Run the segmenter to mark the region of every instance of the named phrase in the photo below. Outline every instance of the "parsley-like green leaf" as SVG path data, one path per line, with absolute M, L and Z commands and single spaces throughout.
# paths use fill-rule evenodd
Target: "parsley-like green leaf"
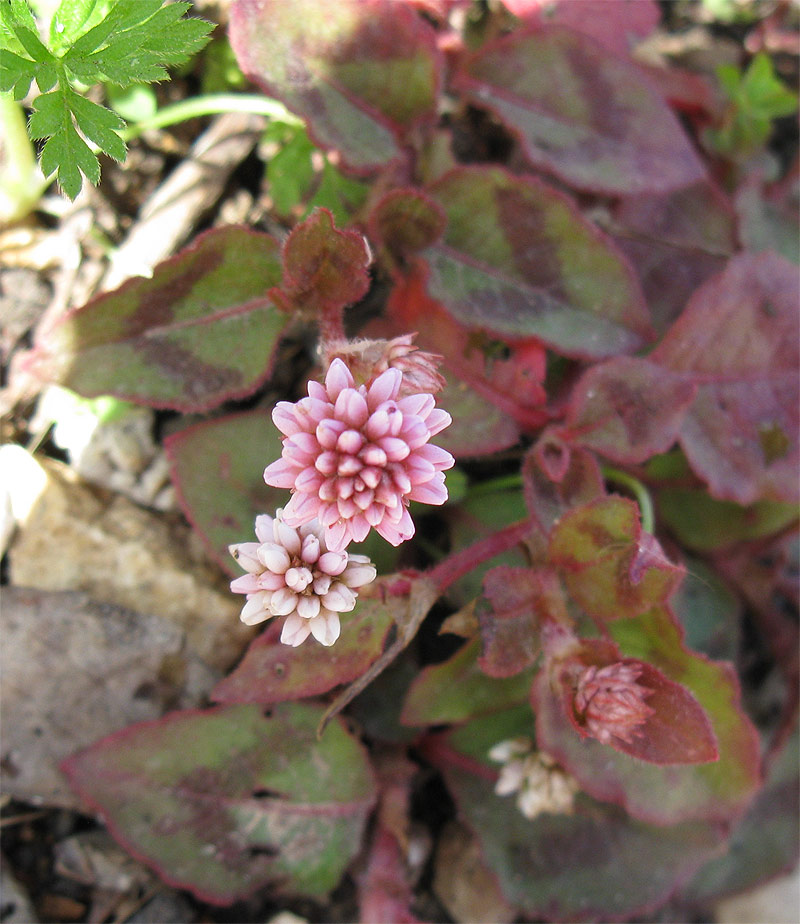
M 118 115 L 86 98 L 77 88 L 101 82 L 124 87 L 168 78 L 167 67 L 182 64 L 205 45 L 213 25 L 204 20 L 184 17 L 191 5 L 185 1 L 164 5 L 163 0 L 62 0 L 52 16 L 46 45 L 42 40 L 28 0 L 0 0 L 0 90 L 12 91 L 16 99 L 23 99 L 35 79 L 40 93 L 34 100 L 29 129 L 32 138 L 45 140 L 40 159 L 45 175 L 56 174 L 62 190 L 72 199 L 79 193 L 84 177 L 95 185 L 99 180 L 100 164 L 87 139 L 117 161 L 125 159 L 126 147 L 117 132 L 125 125 Z

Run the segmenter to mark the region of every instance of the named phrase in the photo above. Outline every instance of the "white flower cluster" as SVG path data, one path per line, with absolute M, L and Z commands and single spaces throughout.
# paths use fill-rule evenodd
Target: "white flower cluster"
M 517 806 L 525 817 L 532 819 L 545 812 L 553 814 L 569 814 L 573 811 L 574 797 L 579 790 L 577 781 L 558 767 L 547 754 L 535 751 L 532 740 L 525 736 L 501 741 L 490 749 L 489 758 L 503 765 L 495 788 L 496 795 L 517 794 Z
M 231 591 L 248 595 L 240 617 L 248 625 L 253 625 L 275 616 L 287 616 L 280 638 L 285 645 L 298 646 L 310 635 L 326 646 L 332 645 L 340 635 L 339 614 L 351 611 L 356 604 L 356 590 L 372 582 L 376 575 L 376 568 L 366 556 L 340 551 L 330 551 L 326 546 L 323 529 L 315 519 L 297 528 L 290 527 L 283 520 L 280 508 L 274 518 L 267 515 L 257 516 L 255 524 L 257 541 L 229 546 L 229 552 L 248 573 L 231 582 Z

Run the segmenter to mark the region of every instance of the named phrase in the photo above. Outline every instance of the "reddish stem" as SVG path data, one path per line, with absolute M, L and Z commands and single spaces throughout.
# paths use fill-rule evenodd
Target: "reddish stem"
M 526 519 L 500 530 L 445 558 L 428 573 L 427 577 L 435 583 L 440 595 L 456 581 L 482 563 L 512 548 L 525 539 L 531 529 L 531 521 Z

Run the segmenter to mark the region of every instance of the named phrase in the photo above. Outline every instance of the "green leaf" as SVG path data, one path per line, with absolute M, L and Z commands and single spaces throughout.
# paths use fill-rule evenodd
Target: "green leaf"
M 257 706 L 246 705 L 202 711 L 175 712 L 158 721 L 135 725 L 95 743 L 67 760 L 63 767 L 74 788 L 100 813 L 119 842 L 171 884 L 189 890 L 202 900 L 224 905 L 247 896 L 271 882 L 273 889 L 320 897 L 336 886 L 346 867 L 359 848 L 366 819 L 375 799 L 375 781 L 364 749 L 338 719 L 330 723 L 319 741 L 315 732 L 324 710 L 319 706 L 288 704 L 275 707 L 265 716 Z
M 36 75 L 38 69 L 36 64 L 28 59 L 20 56 L 9 50 L 5 50 L 0 58 L 0 91 L 13 91 L 14 99 L 21 100 L 27 95 L 32 81 Z
M 614 805 L 602 804 L 579 793 L 573 814 L 542 813 L 531 821 L 520 813 L 513 796 L 499 796 L 493 791 L 498 765 L 488 759 L 489 748 L 503 740 L 533 733 L 530 710 L 515 709 L 474 720 L 425 747 L 425 757 L 441 769 L 461 815 L 480 842 L 482 856 L 495 875 L 504 897 L 533 920 L 581 921 L 641 919 L 666 900 L 676 887 L 722 847 L 724 833 L 720 826 L 703 822 L 689 822 L 670 827 L 653 826 L 632 819 Z
M 677 587 L 685 570 L 669 561 L 655 538 L 641 530 L 638 509 L 634 502 L 612 494 L 571 510 L 557 522 L 550 536 L 549 561 L 559 568 L 572 598 L 592 617 L 604 622 L 635 617 L 659 603 L 665 602 Z
M 389 596 L 385 602 L 362 594 L 352 612 L 341 615 L 342 630 L 334 648 L 329 649 L 317 644 L 308 644 L 293 648 L 280 643 L 279 638 L 283 620 L 273 621 L 269 628 L 254 640 L 236 669 L 219 683 L 210 694 L 211 701 L 223 703 L 257 702 L 266 704 L 317 696 L 363 675 L 382 653 L 396 618 L 407 610 L 407 599 Z
M 685 647 L 678 625 L 667 608 L 656 607 L 638 617 L 606 624 L 623 657 L 646 662 L 689 691 L 707 715 L 717 742 L 719 760 L 713 763 L 666 766 L 644 763 L 589 738 L 581 739 L 564 721 L 563 708 L 542 684 L 537 692 L 537 742 L 578 779 L 584 790 L 599 800 L 616 802 L 635 817 L 656 825 L 668 825 L 691 819 L 730 821 L 742 815 L 761 784 L 758 735 L 742 709 L 739 681 L 731 664 L 711 661 Z
M 405 159 L 404 139 L 415 126 L 430 120 L 434 116 L 442 62 L 433 28 L 406 3 L 365 3 L 360 0 L 268 0 L 262 3 L 237 3 L 231 8 L 230 39 L 243 72 L 295 112 L 308 119 L 311 133 L 322 149 L 337 148 L 345 166 L 362 175 Z
M 484 44 L 474 55 L 464 57 L 452 83 L 473 105 L 490 109 L 517 137 L 527 158 L 535 167 L 546 170 L 576 188 L 620 196 L 683 187 L 703 177 L 706 171 L 684 131 L 660 94 L 648 82 L 634 63 L 608 51 L 593 39 L 575 30 L 558 26 L 541 25 L 535 30 L 521 29 Z
M 574 201 L 537 179 L 517 177 L 495 166 L 458 167 L 427 188 L 428 194 L 443 208 L 448 222 L 443 238 L 421 252 L 430 270 L 429 291 L 459 323 L 509 338 L 535 337 L 565 355 L 597 358 L 630 352 L 643 346 L 653 335 L 641 290 L 630 266 L 614 245 L 581 215 Z
M 173 258 L 157 266 L 151 279 L 136 278 L 63 317 L 43 335 L 30 358 L 29 370 L 38 377 L 57 382 L 89 398 L 105 393 L 150 406 L 199 411 L 253 392 L 269 373 L 272 351 L 286 321 L 266 293 L 281 280 L 279 246 L 271 236 L 237 227 L 226 227 L 207 232 Z
M 299 128 L 291 133 L 289 138 L 281 147 L 276 154 L 268 159 L 266 172 L 270 196 L 277 214 L 288 217 L 295 208 L 304 201 L 309 192 L 314 175 L 311 156 L 315 147 L 304 131 Z M 283 126 L 279 126 L 283 134 L 286 130 Z
M 71 103 L 78 97 L 68 88 L 60 88 L 37 97 L 33 104 L 34 112 L 30 120 L 29 128 L 32 138 L 48 138 L 41 152 L 41 166 L 46 177 L 55 174 L 62 189 L 69 198 L 74 200 L 80 191 L 82 184 L 81 173 L 95 186 L 99 181 L 100 168 L 98 159 L 77 131 L 74 124 Z
M 409 688 L 400 719 L 403 725 L 434 725 L 462 721 L 480 715 L 497 712 L 510 706 L 526 702 L 531 684 L 532 672 L 527 670 L 509 678 L 488 677 L 479 666 L 480 639 L 477 637 L 462 647 L 445 662 L 423 668 Z
M 50 45 L 55 49 L 69 47 L 81 32 L 98 6 L 98 0 L 61 0 L 51 19 L 49 33 Z
M 108 109 L 93 102 L 77 94 L 70 94 L 69 99 L 70 109 L 80 130 L 88 138 L 96 143 L 104 152 L 119 162 L 124 161 L 126 154 L 126 145 L 116 132 L 124 127 L 125 123 L 119 116 Z
M 697 551 L 706 552 L 732 545 L 737 542 L 762 538 L 776 533 L 796 520 L 798 513 L 795 505 L 775 501 L 765 500 L 744 506 L 731 501 L 716 500 L 704 490 L 696 488 L 674 488 L 664 487 L 657 493 L 657 505 L 659 516 L 676 535 L 683 544 Z

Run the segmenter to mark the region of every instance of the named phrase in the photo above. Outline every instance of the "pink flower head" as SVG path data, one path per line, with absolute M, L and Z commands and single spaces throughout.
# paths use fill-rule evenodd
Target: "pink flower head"
M 577 712 L 583 715 L 586 732 L 604 744 L 609 744 L 613 735 L 629 744 L 636 731 L 655 711 L 644 703 L 644 699 L 654 691 L 637 683 L 642 670 L 638 665 L 617 662 L 598 669 L 596 665 L 588 666 L 579 677 L 574 701 Z
M 332 645 L 340 635 L 339 613 L 351 611 L 356 604 L 356 590 L 372 582 L 376 575 L 376 569 L 366 556 L 328 550 L 320 523 L 313 520 L 297 528 L 289 527 L 283 518 L 283 511 L 278 510 L 274 519 L 264 514 L 256 518 L 255 530 L 258 541 L 229 546 L 230 553 L 248 573 L 231 582 L 231 591 L 246 594 L 247 600 L 241 614 L 241 621 L 251 626 L 274 616 L 287 616 L 281 635 L 282 643 L 297 647 L 311 634 L 326 647 Z
M 429 439 L 451 423 L 450 414 L 435 407 L 432 395 L 423 393 L 399 397 L 403 373 L 391 367 L 376 377 L 370 384 L 356 387 L 352 374 L 341 358 L 332 360 L 323 385 L 313 381 L 308 383 L 308 396 L 294 404 L 279 401 L 273 412 L 273 421 L 284 435 L 282 457 L 267 467 L 263 476 L 268 485 L 292 489 L 292 498 L 284 510 L 284 521 L 294 528 L 317 518 L 324 528 L 328 549 L 343 550 L 350 541 L 362 542 L 372 526 L 395 547 L 414 535 L 414 525 L 406 507 L 411 500 L 440 505 L 448 499 L 443 472 L 455 463 L 451 453 L 429 443 Z

